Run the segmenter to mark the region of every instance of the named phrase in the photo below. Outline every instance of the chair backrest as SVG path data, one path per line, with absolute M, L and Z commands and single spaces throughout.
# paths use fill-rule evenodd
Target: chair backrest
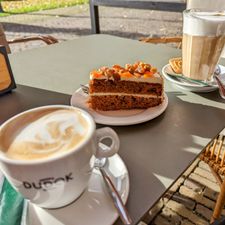
M 5 46 L 8 53 L 10 53 L 11 52 L 7 41 L 6 38 L 2 24 L 0 22 L 0 45 L 1 45 Z

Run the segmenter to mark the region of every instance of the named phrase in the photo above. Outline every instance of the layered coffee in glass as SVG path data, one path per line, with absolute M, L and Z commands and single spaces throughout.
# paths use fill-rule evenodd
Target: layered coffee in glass
M 184 76 L 194 79 L 199 80 L 211 80 L 217 64 L 223 49 L 225 41 L 225 11 L 218 12 L 212 11 L 204 11 L 197 9 L 184 10 L 183 25 L 183 30 L 182 53 L 182 71 Z

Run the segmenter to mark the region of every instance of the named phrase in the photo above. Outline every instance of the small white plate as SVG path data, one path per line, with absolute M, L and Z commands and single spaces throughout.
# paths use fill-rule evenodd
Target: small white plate
M 27 212 L 25 209 L 22 216 L 23 220 L 22 225 L 89 225 L 87 224 L 96 225 L 110 225 L 114 223 L 118 217 L 118 214 L 113 204 L 111 199 L 108 194 L 104 182 L 100 173 L 98 170 L 94 169 L 88 187 L 78 200 L 71 204 L 63 208 L 49 210 L 38 207 L 28 202 L 27 205 Z M 129 192 L 129 177 L 127 169 L 122 159 L 117 154 L 107 159 L 109 160 L 104 167 L 121 196 L 124 203 L 127 201 Z
M 189 83 L 184 80 L 179 80 L 175 77 L 168 74 L 174 74 L 174 73 L 171 68 L 169 64 L 168 64 L 164 66 L 162 70 L 162 73 L 165 78 L 173 84 L 180 88 L 184 90 L 195 92 L 210 92 L 214 91 L 218 89 L 218 86 L 216 82 L 212 82 L 209 84 L 211 84 L 210 86 L 206 86 L 199 84 L 193 84 Z M 219 67 L 222 68 L 222 66 Z
M 166 94 L 164 94 L 164 101 L 160 105 L 146 109 L 127 110 L 105 111 L 94 110 L 88 107 L 87 101 L 88 99 L 88 95 L 84 94 L 81 88 L 80 88 L 72 95 L 71 100 L 71 105 L 77 107 L 81 108 L 89 112 L 93 117 L 96 123 L 108 125 L 123 126 L 128 125 L 132 125 L 142 123 L 153 119 L 157 117 L 164 112 L 168 105 L 168 98 Z

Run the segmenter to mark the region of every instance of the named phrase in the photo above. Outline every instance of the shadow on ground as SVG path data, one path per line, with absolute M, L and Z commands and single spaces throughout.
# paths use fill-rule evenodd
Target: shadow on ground
M 91 33 L 91 28 L 74 28 L 54 27 L 48 27 L 37 25 L 22 24 L 16 23 L 6 22 L 2 22 L 5 31 L 9 32 L 18 33 L 26 34 L 26 33 L 30 35 L 30 33 L 35 34 L 55 34 L 60 33 L 78 35 L 90 35 Z M 132 39 L 140 39 L 138 38 L 149 36 L 145 34 L 140 32 L 130 32 L 119 30 L 112 30 L 104 31 L 103 29 L 102 33 L 105 34 L 116 35 L 114 36 L 124 37 Z M 151 36 L 159 36 L 157 32 L 153 33 L 151 33 Z

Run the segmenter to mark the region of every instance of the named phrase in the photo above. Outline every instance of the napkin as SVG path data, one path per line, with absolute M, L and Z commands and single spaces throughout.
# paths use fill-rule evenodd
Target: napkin
M 21 220 L 23 209 L 24 200 L 22 196 L 16 191 L 15 191 L 9 183 L 4 177 L 2 173 L 0 171 L 0 225 L 17 225 L 21 224 Z

